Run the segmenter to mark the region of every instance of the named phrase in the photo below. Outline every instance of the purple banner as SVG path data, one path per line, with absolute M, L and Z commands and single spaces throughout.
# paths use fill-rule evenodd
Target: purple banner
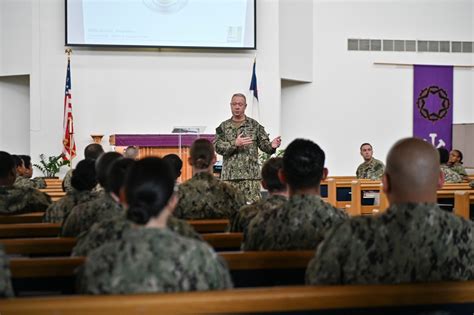
M 205 138 L 212 142 L 216 135 L 210 134 L 184 134 L 180 136 L 179 134 L 116 134 L 111 137 L 110 142 L 111 145 L 120 146 L 125 146 L 134 145 L 142 147 L 178 147 L 181 142 L 181 146 L 190 147 L 195 140 L 199 138 Z
M 432 143 L 436 148 L 443 147 L 451 151 L 452 145 L 453 104 L 453 66 L 436 66 L 414 65 L 414 95 L 413 136 Z

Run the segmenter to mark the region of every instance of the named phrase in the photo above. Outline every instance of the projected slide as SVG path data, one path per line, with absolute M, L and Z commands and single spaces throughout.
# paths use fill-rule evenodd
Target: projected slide
M 255 48 L 254 0 L 67 0 L 67 45 L 105 45 L 138 46 L 200 47 Z

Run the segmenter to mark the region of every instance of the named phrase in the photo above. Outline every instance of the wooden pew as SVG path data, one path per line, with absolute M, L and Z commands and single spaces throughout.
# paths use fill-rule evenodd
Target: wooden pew
M 209 220 L 188 220 L 188 223 L 199 233 L 210 233 L 225 232 L 226 229 L 229 223 L 229 219 L 211 219 Z
M 0 243 L 4 246 L 5 253 L 9 255 L 56 255 L 60 254 L 69 256 L 76 243 L 76 238 L 51 237 L 49 238 L 35 238 L 13 239 L 0 239 Z
M 314 251 L 263 251 L 261 252 L 220 252 L 219 254 L 227 263 L 230 270 L 246 270 L 269 269 L 288 269 L 301 268 L 306 269 L 310 259 L 314 256 Z M 74 270 L 85 262 L 85 257 L 44 257 L 40 258 L 10 258 L 10 267 L 12 278 L 40 278 L 64 276 L 74 276 Z
M 330 177 L 325 181 L 320 184 L 327 184 L 328 196 L 326 201 L 336 207 L 336 208 L 345 209 L 346 207 L 351 205 L 351 199 L 347 200 L 338 200 L 338 191 L 345 189 L 351 191 L 351 187 L 352 181 L 357 180 L 354 176 L 336 176 L 334 177 Z M 374 181 L 365 179 L 358 179 L 363 183 L 370 183 Z M 353 192 L 348 192 L 351 194 Z
M 351 182 L 351 190 L 352 194 L 351 203 L 350 207 L 346 208 L 351 216 L 362 215 L 370 215 L 381 212 L 385 211 L 388 207 L 388 201 L 384 192 L 383 194 L 382 183 L 379 181 L 368 181 L 356 180 Z M 379 205 L 362 205 L 362 191 L 375 191 L 380 192 Z
M 76 243 L 76 238 L 66 237 L 53 237 L 49 238 L 30 238 L 8 239 L 0 239 L 0 244 L 2 244 L 6 253 L 10 255 L 56 255 L 60 254 L 69 256 Z M 243 237 L 242 233 L 214 233 L 210 234 L 202 234 L 203 240 L 207 242 L 216 250 L 240 250 Z
M 0 215 L 0 225 L 3 224 L 8 224 L 29 223 L 41 223 L 44 215 L 44 212 L 33 212 L 35 213 L 31 213 L 12 215 Z
M 450 315 L 453 308 L 457 309 L 457 314 L 471 314 L 474 306 L 474 281 L 450 282 L 386 285 L 302 286 L 241 289 L 201 292 L 118 295 L 21 298 L 0 300 L 1 315 L 14 315 L 27 314 L 31 315 L 62 314 L 74 315 L 79 314 L 101 314 L 105 315 L 126 314 L 134 315 L 163 314 L 239 314 L 275 313 L 295 314 L 299 313 L 336 314 L 350 313 L 365 314 L 408 313 L 412 314 L 415 306 L 418 314 L 427 311 L 448 309 Z
M 14 238 L 37 237 L 55 237 L 59 235 L 61 228 L 61 224 L 51 223 L 14 223 L 10 224 L 0 224 L 0 238 Z M 188 221 L 198 233 L 222 233 L 226 230 L 229 220 L 225 219 L 211 220 L 192 220 Z M 16 217 L 15 220 L 22 218 L 20 215 L 14 215 L 10 217 Z M 6 217 L 5 220 L 9 220 Z
M 20 238 L 43 237 L 55 237 L 59 235 L 61 228 L 61 224 L 51 223 L 26 223 L 24 224 L 0 224 L 0 239 L 5 238 Z
M 474 191 L 456 191 L 454 194 L 454 207 L 453 212 L 458 215 L 466 219 L 470 219 L 470 207 L 474 202 Z

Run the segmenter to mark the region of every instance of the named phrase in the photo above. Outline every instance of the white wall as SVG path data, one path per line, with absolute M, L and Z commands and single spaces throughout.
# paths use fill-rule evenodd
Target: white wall
M 0 45 L 1 49 L 0 58 L 0 76 L 5 75 L 11 75 L 26 74 L 30 73 L 31 67 L 31 55 L 32 51 L 31 40 L 31 0 L 0 0 Z
M 230 96 L 235 92 L 248 93 L 254 56 L 257 55 L 260 104 L 260 110 L 253 112 L 271 135 L 275 136 L 279 133 L 280 111 L 280 89 L 278 57 L 278 3 L 271 0 L 260 0 L 257 7 L 258 17 L 257 51 L 217 51 L 203 50 L 183 51 L 150 49 L 146 50 L 116 49 L 74 49 L 71 63 L 72 77 L 73 110 L 75 118 L 76 143 L 81 154 L 84 147 L 91 142 L 90 134 L 101 133 L 106 135 L 103 143 L 107 147 L 108 135 L 116 133 L 169 133 L 174 125 L 202 125 L 207 127 L 206 132 L 213 133 L 219 123 L 230 116 Z M 30 43 L 31 101 L 31 154 L 34 159 L 41 153 L 58 154 L 61 150 L 62 117 L 66 64 L 66 57 L 64 53 L 64 0 L 34 1 L 23 0 L 29 3 L 22 8 L 10 3 L 10 9 L 16 17 L 28 13 L 32 18 L 24 21 L 24 29 L 30 29 L 29 35 L 22 31 L 18 33 Z M 4 65 L 11 64 L 10 71 L 19 71 L 24 68 L 17 66 L 22 61 L 2 46 Z M 8 32 L 12 32 L 11 38 L 16 37 L 18 20 L 10 20 L 3 24 Z M 250 105 L 247 113 L 252 116 L 252 109 Z
M 279 0 L 279 31 L 280 77 L 283 79 L 310 82 L 313 80 L 313 61 L 314 57 L 313 50 L 313 0 Z
M 362 162 L 358 151 L 361 143 L 370 142 L 374 145 L 375 157 L 385 160 L 386 153 L 395 141 L 412 134 L 412 119 L 413 71 L 411 67 L 374 66 L 372 62 L 389 62 L 431 64 L 473 64 L 473 54 L 433 53 L 361 52 L 347 51 L 347 38 L 358 38 L 460 40 L 473 40 L 472 15 L 472 0 L 405 1 L 342 1 L 316 0 L 314 6 L 314 55 L 314 83 L 301 85 L 285 84 L 282 90 L 282 133 L 286 144 L 296 137 L 305 137 L 315 140 L 326 152 L 330 175 L 353 175 L 357 165 Z M 474 122 L 473 99 L 474 81 L 473 70 L 454 69 L 454 123 Z
M 25 75 L 19 76 L 0 77 L 0 106 L 1 110 L 0 129 L 0 140 L 1 146 L 0 150 L 10 152 L 16 154 L 29 154 L 30 150 L 29 103 L 29 77 Z

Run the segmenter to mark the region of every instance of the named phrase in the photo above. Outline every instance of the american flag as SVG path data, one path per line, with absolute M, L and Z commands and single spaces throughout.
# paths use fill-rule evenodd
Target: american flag
M 74 131 L 73 120 L 71 96 L 71 78 L 70 63 L 70 59 L 68 58 L 67 70 L 66 79 L 65 89 L 64 106 L 63 131 L 63 155 L 65 160 L 72 160 L 76 155 L 76 147 L 74 139 Z

